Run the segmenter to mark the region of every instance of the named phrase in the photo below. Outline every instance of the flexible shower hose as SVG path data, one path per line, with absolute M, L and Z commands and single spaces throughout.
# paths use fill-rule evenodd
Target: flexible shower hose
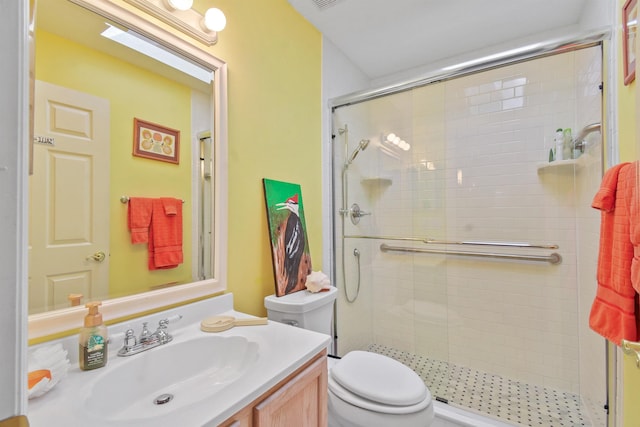
M 342 203 L 341 216 L 342 236 L 341 240 L 342 244 L 342 270 L 344 294 L 348 303 L 352 303 L 356 301 L 359 295 L 360 287 L 360 251 L 356 248 L 353 253 L 357 260 L 358 274 L 358 278 L 355 297 L 351 298 L 349 296 L 347 288 L 345 254 L 345 218 L 348 214 L 349 211 L 347 207 L 348 197 L 347 193 L 348 187 L 348 178 L 347 171 L 350 163 L 346 162 L 348 154 L 348 128 L 345 123 L 343 134 L 344 132 L 345 162 L 342 169 Z
M 342 258 L 342 264 L 343 280 L 345 297 L 348 303 L 352 303 L 356 301 L 359 295 L 361 280 L 360 256 L 360 252 L 356 247 L 353 253 L 357 260 L 357 266 L 358 278 L 357 282 L 356 293 L 352 300 L 349 296 L 347 289 L 346 274 L 345 259 L 344 240 L 343 236 L 342 243 L 343 241 Z

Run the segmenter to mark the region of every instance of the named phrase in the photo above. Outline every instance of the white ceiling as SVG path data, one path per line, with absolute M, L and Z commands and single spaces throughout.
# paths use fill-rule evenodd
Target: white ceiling
M 402 71 L 495 46 L 499 46 L 515 39 L 524 39 L 537 34 L 577 28 L 586 14 L 590 0 L 289 0 L 290 4 L 313 25 L 371 79 L 376 79 Z

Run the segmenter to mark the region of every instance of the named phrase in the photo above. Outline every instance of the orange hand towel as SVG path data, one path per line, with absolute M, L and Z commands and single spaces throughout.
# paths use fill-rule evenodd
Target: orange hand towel
M 163 207 L 165 215 L 170 216 L 172 216 L 177 215 L 178 209 L 178 208 L 175 202 L 176 199 L 170 198 L 161 198 L 161 200 Z
M 169 198 L 163 198 L 159 199 L 153 199 L 153 212 L 150 230 L 148 251 L 149 253 L 148 266 L 149 270 L 164 269 L 174 268 L 183 262 L 183 255 L 182 244 L 183 240 L 182 231 L 182 201 L 177 199 Z M 165 206 L 168 206 L 169 215 Z
M 153 205 L 152 204 L 152 199 L 146 198 L 133 197 L 129 199 L 128 206 L 127 224 L 131 234 L 131 243 L 146 243 L 149 239 L 149 230 L 151 223 Z
M 596 332 L 618 345 L 622 339 L 637 341 L 638 335 L 636 304 L 636 294 L 631 281 L 631 265 L 634 251 L 630 238 L 630 224 L 629 219 L 630 195 L 635 185 L 635 169 L 626 162 L 613 167 L 606 172 L 599 190 L 594 198 L 592 206 L 601 211 L 600 241 L 597 274 L 598 289 L 591 310 L 589 320 L 590 327 Z

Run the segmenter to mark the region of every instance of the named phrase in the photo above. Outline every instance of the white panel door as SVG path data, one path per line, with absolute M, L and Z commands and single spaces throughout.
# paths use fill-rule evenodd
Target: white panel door
M 34 148 L 34 171 L 30 179 L 29 238 L 30 249 L 29 270 L 29 312 L 41 312 L 70 306 L 69 294 L 83 294 L 82 302 L 108 296 L 109 262 L 109 209 L 110 109 L 108 100 L 36 80 L 34 131 L 36 140 Z

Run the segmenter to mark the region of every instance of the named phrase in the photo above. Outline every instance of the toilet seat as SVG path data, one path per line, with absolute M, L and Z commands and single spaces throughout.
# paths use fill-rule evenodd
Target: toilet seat
M 357 407 L 377 412 L 391 414 L 408 414 L 421 411 L 431 404 L 432 398 L 430 393 L 418 375 L 409 368 L 401 363 L 388 357 L 365 351 L 351 351 L 331 368 L 328 380 L 329 391 L 341 399 Z

